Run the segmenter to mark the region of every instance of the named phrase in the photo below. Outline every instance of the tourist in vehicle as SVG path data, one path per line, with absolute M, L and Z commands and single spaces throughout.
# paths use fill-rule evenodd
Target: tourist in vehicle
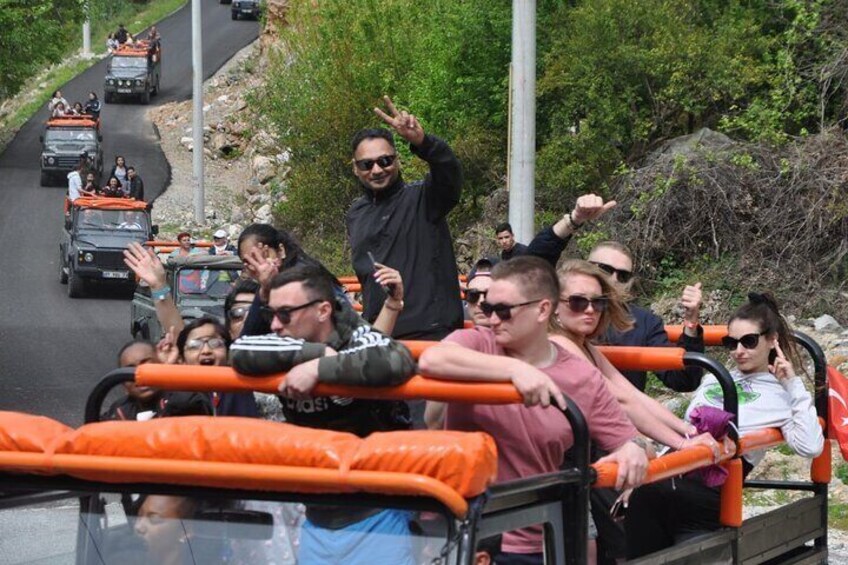
M 50 112 L 52 114 L 59 103 L 63 104 L 63 108 L 68 108 L 68 102 L 63 96 L 61 90 L 56 90 L 53 94 L 50 101 L 48 103 L 48 109 Z
M 67 116 L 69 113 L 68 107 L 65 102 L 59 101 L 54 105 L 52 112 L 52 118 L 59 118 Z
M 249 279 L 240 279 L 234 286 L 230 293 L 225 300 L 224 305 L 225 320 L 232 340 L 238 339 L 241 335 L 244 324 L 251 306 L 259 289 L 259 285 L 255 280 Z
M 191 541 L 192 532 L 191 519 L 195 514 L 197 504 L 194 499 L 180 496 L 147 495 L 141 505 L 133 524 L 134 531 L 144 542 L 152 562 L 162 565 L 183 565 L 197 562 L 192 550 Z
M 498 246 L 501 250 L 500 257 L 501 260 L 508 260 L 515 257 L 527 254 L 528 247 L 526 245 L 519 243 L 515 240 L 512 228 L 509 223 L 505 222 L 500 224 L 495 228 L 496 240 Z
M 635 487 L 644 479 L 648 459 L 643 447 L 637 444 L 638 434 L 607 387 L 599 371 L 549 339 L 549 325 L 560 296 L 559 281 L 552 267 L 540 258 L 522 256 L 493 267 L 491 284 L 481 308 L 488 313 L 490 326 L 456 331 L 441 343 L 424 351 L 419 360 L 421 373 L 444 379 L 475 381 L 479 380 L 512 382 L 524 398 L 525 405 L 483 405 L 447 404 L 446 429 L 469 431 L 485 431 L 494 437 L 498 447 L 498 482 L 558 471 L 573 440 L 571 429 L 562 413 L 549 405 L 565 408 L 563 393 L 567 394 L 579 407 L 585 416 L 592 439 L 611 453 L 601 461 L 618 462 L 617 489 Z M 541 527 L 524 529 L 506 534 L 497 564 L 544 563 Z
M 84 111 L 82 103 L 78 101 L 74 103 L 69 112 L 69 115 L 78 116 L 79 116 L 83 115 Z
M 120 23 L 118 29 L 115 33 L 115 38 L 118 42 L 121 45 L 127 42 L 129 36 L 129 32 L 126 29 L 123 23 Z
M 121 186 L 121 190 L 126 194 L 129 194 L 127 183 L 128 179 L 126 162 L 124 157 L 120 155 L 115 157 L 115 164 L 109 173 L 109 177 L 115 177 L 119 182 Z
M 117 198 L 124 198 L 124 193 L 121 187 L 120 182 L 116 177 L 113 176 L 109 178 L 107 185 L 102 188 L 99 192 L 100 196 L 106 197 Z
M 98 185 L 96 180 L 96 176 L 94 172 L 88 171 L 86 175 L 85 183 L 81 191 L 85 193 L 90 196 L 96 196 L 100 189 Z
M 735 311 L 728 323 L 728 335 L 722 340 L 737 368 L 731 373 L 739 393 L 739 435 L 765 428 L 780 428 L 787 446 L 802 457 L 811 458 L 820 454 L 825 443 L 811 396 L 793 367 L 802 367 L 788 324 L 779 311 L 777 303 L 770 294 L 750 293 L 748 302 Z M 719 529 L 720 488 L 707 487 L 699 479 L 684 477 L 645 486 L 633 492 L 625 520 L 628 557 L 636 558 L 683 541 L 704 532 Z M 686 412 L 687 419 L 696 408 L 707 406 L 721 408 L 723 403 L 721 388 L 714 376 L 707 375 L 697 390 Z M 763 451 L 743 455 L 743 471 L 746 476 L 764 456 Z
M 177 235 L 178 247 L 170 253 L 168 257 L 187 257 L 191 255 L 202 253 L 201 249 L 194 247 L 192 240 L 192 235 L 188 232 L 182 232 Z
M 85 104 L 84 109 L 84 114 L 91 115 L 94 120 L 98 120 L 100 115 L 101 109 L 101 104 L 98 97 L 96 93 L 92 91 L 89 93 L 89 97 Z
M 229 256 L 236 255 L 237 253 L 236 247 L 230 243 L 228 233 L 222 229 L 218 229 L 213 235 L 213 246 L 209 248 L 209 255 Z
M 134 381 L 122 383 L 127 393 L 124 398 L 115 401 L 101 417 L 101 420 L 146 420 L 152 418 L 155 414 L 160 391 L 154 388 L 137 386 Z M 157 361 L 155 345 L 145 340 L 133 340 L 123 345 L 118 354 L 118 366 L 122 368 L 129 367 L 134 367 Z
M 417 291 L 408 297 L 393 334 L 395 338 L 439 340 L 462 325 L 462 307 L 459 295 L 458 275 L 451 237 L 446 219 L 448 214 L 459 202 L 462 182 L 461 164 L 447 144 L 433 135 L 427 135 L 415 116 L 396 109 L 390 98 L 384 97 L 389 114 L 376 107 L 374 112 L 410 145 L 411 151 L 429 165 L 430 172 L 423 181 L 407 184 L 401 176 L 401 168 L 392 131 L 381 128 L 359 130 L 352 138 L 352 170 L 362 187 L 363 195 L 353 202 L 346 215 L 346 224 L 350 241 L 353 266 L 363 290 L 364 318 L 370 322 L 377 319 L 387 293 L 374 281 L 372 255 L 377 262 L 397 268 L 407 285 L 417 284 Z
M 114 52 L 118 48 L 120 44 L 116 37 L 116 33 L 112 32 L 108 36 L 106 42 L 107 50 L 110 54 Z
M 275 276 L 270 286 L 268 305 L 261 310 L 273 333 L 263 336 L 242 336 L 231 347 L 232 366 L 242 374 L 255 375 L 288 372 L 280 390 L 286 420 L 296 425 L 349 432 L 364 438 L 374 432 L 410 428 L 410 420 L 403 402 L 314 396 L 313 391 L 318 382 L 376 387 L 402 384 L 413 375 L 415 364 L 408 350 L 399 343 L 373 329 L 336 294 L 334 277 L 321 267 L 314 265 L 299 265 L 284 270 Z M 346 562 L 413 563 L 408 512 L 393 510 L 374 511 L 311 506 L 307 508 L 307 520 L 301 531 L 298 563 Z
M 82 196 L 92 196 L 93 194 L 86 191 L 83 186 L 82 177 L 84 166 L 81 161 L 67 176 L 68 182 L 68 200 L 73 202 Z
M 146 223 L 144 220 L 144 216 L 140 211 L 132 210 L 122 212 L 121 221 L 118 225 L 118 229 L 135 230 L 144 230 Z
M 127 189 L 128 197 L 140 201 L 145 201 L 144 188 L 144 184 L 142 179 L 138 174 L 134 166 L 127 166 Z

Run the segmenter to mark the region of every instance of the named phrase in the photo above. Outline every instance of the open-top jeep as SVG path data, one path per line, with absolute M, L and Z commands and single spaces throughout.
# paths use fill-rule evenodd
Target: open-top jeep
M 68 209 L 65 219 L 65 227 L 60 245 L 60 264 L 59 281 L 68 286 L 68 295 L 73 298 L 81 297 L 85 292 L 88 280 L 96 280 L 123 284 L 128 287 L 135 284 L 134 278 L 124 262 L 123 252 L 131 242 L 141 243 L 149 240 L 157 230 L 151 223 L 146 202 L 128 199 L 97 197 L 84 197 L 68 203 Z
M 237 280 L 243 267 L 239 258 L 234 256 L 216 256 L 203 253 L 184 257 L 169 257 L 165 263 L 168 285 L 171 289 L 171 295 L 183 318 L 191 320 L 204 316 L 212 316 L 224 320 L 224 301 Z M 157 341 L 163 336 L 163 330 L 156 316 L 156 311 L 149 287 L 140 285 L 136 289 L 131 309 L 131 331 L 133 336 Z
M 161 46 L 158 41 L 153 44 L 145 40 L 138 40 L 132 45 L 121 45 L 113 54 L 107 66 L 104 88 L 104 98 L 107 103 L 114 102 L 116 98 L 125 97 L 139 97 L 143 104 L 148 104 L 152 95 L 158 94 L 161 80 Z
M 98 178 L 102 175 L 103 163 L 102 137 L 99 132 L 99 120 L 89 115 L 80 115 L 48 119 L 44 133 L 40 137 L 42 148 L 40 164 L 41 170 L 40 184 L 47 187 L 54 178 L 60 177 L 64 181 L 66 175 L 77 167 L 81 159 L 85 159 L 87 169 L 95 172 Z

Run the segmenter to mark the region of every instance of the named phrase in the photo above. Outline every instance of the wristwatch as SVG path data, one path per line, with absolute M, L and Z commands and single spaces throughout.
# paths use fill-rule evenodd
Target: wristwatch
M 154 301 L 161 301 L 165 299 L 170 296 L 171 291 L 171 287 L 166 285 L 162 288 L 158 290 L 151 290 L 151 296 Z

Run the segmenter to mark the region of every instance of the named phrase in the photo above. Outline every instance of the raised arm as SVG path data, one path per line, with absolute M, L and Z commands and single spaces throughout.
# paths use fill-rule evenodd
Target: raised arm
M 158 319 L 162 328 L 173 328 L 178 334 L 185 325 L 182 316 L 172 298 L 171 290 L 167 285 L 167 280 L 164 266 L 152 249 L 146 249 L 138 243 L 130 243 L 124 253 L 124 262 L 135 273 L 137 277 L 149 285 L 152 300 L 155 306 Z
M 821 427 L 819 423 L 817 413 L 813 405 L 811 395 L 806 389 L 801 379 L 795 375 L 791 362 L 786 358 L 778 343 L 775 343 L 777 357 L 770 369 L 790 396 L 791 406 L 791 418 L 781 428 L 786 442 L 794 452 L 803 457 L 810 458 L 818 456 L 822 451 L 824 444 L 824 440 Z
M 537 234 L 528 246 L 528 254 L 537 256 L 547 261 L 555 268 L 560 258 L 572 236 L 585 223 L 600 217 L 616 205 L 615 201 L 604 202 L 601 197 L 593 194 L 587 194 L 579 197 L 576 202 L 573 210 L 566 214 L 552 226 L 544 229 Z

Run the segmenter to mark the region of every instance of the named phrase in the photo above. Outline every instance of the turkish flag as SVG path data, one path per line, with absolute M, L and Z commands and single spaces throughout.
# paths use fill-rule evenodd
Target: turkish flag
M 828 437 L 838 441 L 843 458 L 848 462 L 848 377 L 829 365 L 827 369 L 828 393 L 829 400 L 828 411 L 829 418 L 828 427 Z

